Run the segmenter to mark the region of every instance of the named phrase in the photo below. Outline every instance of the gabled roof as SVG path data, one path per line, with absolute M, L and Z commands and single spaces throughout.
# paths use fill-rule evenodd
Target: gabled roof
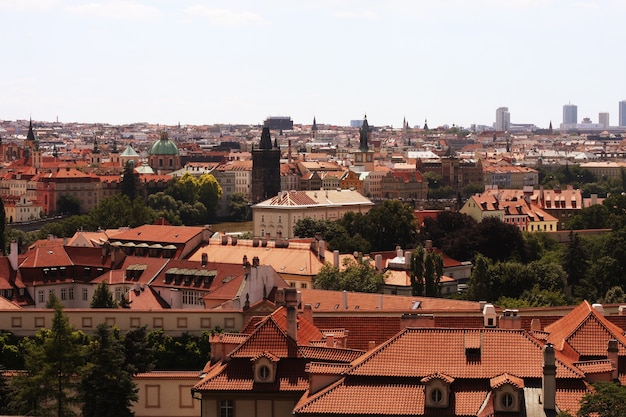
M 492 378 L 506 372 L 521 378 L 541 378 L 543 358 L 542 345 L 522 330 L 484 329 L 426 329 L 407 328 L 385 343 L 353 363 L 353 368 L 346 373 L 350 375 L 376 375 L 390 377 L 408 377 L 425 376 L 440 372 L 455 378 Z M 556 360 L 557 370 L 557 378 L 583 378 L 583 373 L 574 367 L 559 353 Z M 479 352 L 467 357 L 466 342 L 468 338 L 479 343 Z M 512 361 L 510 356 L 522 351 L 525 355 L 516 355 L 516 360 Z
M 608 340 L 615 338 L 618 342 L 619 356 L 626 356 L 626 339 L 623 335 L 623 330 L 612 323 L 586 301 L 584 301 L 565 316 L 544 328 L 545 332 L 549 333 L 547 341 L 553 344 L 556 350 L 573 353 L 575 361 L 581 356 L 607 356 Z
M 294 357 L 305 357 L 299 350 L 298 346 L 308 346 L 312 340 L 319 340 L 323 337 L 321 332 L 311 323 L 302 317 L 298 317 L 297 343 L 287 336 L 286 329 L 287 325 L 286 308 L 280 308 L 260 322 L 244 343 L 237 347 L 230 353 L 230 357 L 235 358 L 245 357 L 252 358 L 256 356 L 259 352 L 268 351 L 274 355 L 281 358 Z

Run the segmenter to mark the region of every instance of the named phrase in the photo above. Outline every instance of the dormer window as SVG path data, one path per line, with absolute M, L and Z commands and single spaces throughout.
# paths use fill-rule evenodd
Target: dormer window
M 254 380 L 255 383 L 272 383 L 275 381 L 277 364 L 279 358 L 275 356 L 268 352 L 264 352 L 251 360 L 253 368 Z
M 450 385 L 454 380 L 454 378 L 444 374 L 437 373 L 426 377 L 420 381 L 425 384 L 424 393 L 425 397 L 425 406 L 431 408 L 447 408 L 449 405 L 450 389 Z
M 521 397 L 524 387 L 524 383 L 522 379 L 505 373 L 491 379 L 490 384 L 493 391 L 493 403 L 495 411 L 508 412 L 520 412 L 520 405 L 522 401 Z

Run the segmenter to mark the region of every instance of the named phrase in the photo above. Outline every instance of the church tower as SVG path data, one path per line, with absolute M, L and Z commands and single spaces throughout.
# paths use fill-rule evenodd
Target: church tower
M 30 164 L 35 168 L 40 168 L 42 164 L 42 153 L 39 147 L 39 139 L 35 136 L 31 118 L 29 125 L 29 130 L 26 139 L 24 143 L 24 160 L 28 162 L 30 158 Z
M 101 161 L 101 157 L 100 150 L 98 145 L 97 136 L 94 136 L 94 143 L 92 152 L 90 157 L 91 161 L 91 165 L 100 165 Z
M 313 140 L 317 139 L 318 129 L 317 122 L 316 124 L 316 119 L 314 116 L 313 123 L 311 130 L 311 136 Z
M 280 152 L 277 141 L 272 145 L 269 127 L 263 127 L 260 143 L 258 148 L 252 148 L 252 155 L 253 162 L 252 171 L 252 203 L 257 203 L 269 198 L 276 196 L 280 191 L 281 187 L 280 180 Z
M 366 114 L 365 116 L 360 130 L 360 139 L 359 150 L 354 152 L 354 165 L 361 167 L 363 171 L 373 171 L 374 167 L 374 163 L 373 158 L 374 152 L 369 150 L 369 146 L 368 143 L 371 139 L 371 130 L 368 123 Z

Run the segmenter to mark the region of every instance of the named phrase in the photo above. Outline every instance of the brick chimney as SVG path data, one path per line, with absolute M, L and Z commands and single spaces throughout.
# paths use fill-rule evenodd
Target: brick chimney
M 12 240 L 10 244 L 9 260 L 11 267 L 14 271 L 17 271 L 18 267 L 18 245 L 17 241 L 13 240 Z
M 287 335 L 297 342 L 297 303 L 298 305 L 297 289 L 289 287 L 284 289 L 285 305 L 286 310 L 287 308 Z
M 503 329 L 521 329 L 521 319 L 518 314 L 518 310 L 510 309 L 505 309 L 503 314 L 500 318 L 499 323 L 499 327 Z
M 613 370 L 611 376 L 613 381 L 618 379 L 618 343 L 616 339 L 610 339 L 608 342 L 607 357 L 613 366 Z
M 543 405 L 544 410 L 555 410 L 556 406 L 556 377 L 555 352 L 552 344 L 549 343 L 545 345 L 543 352 L 543 364 L 542 387 L 542 396 L 544 407 Z

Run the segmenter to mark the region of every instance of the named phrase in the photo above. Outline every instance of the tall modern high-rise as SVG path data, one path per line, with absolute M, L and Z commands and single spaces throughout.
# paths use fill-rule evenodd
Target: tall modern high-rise
M 510 114 L 507 107 L 501 107 L 496 110 L 496 125 L 495 127 L 496 131 L 510 131 Z
M 619 126 L 624 127 L 626 127 L 626 100 L 623 100 L 619 102 Z
M 605 129 L 609 128 L 610 124 L 609 123 L 609 113 L 607 112 L 602 112 L 600 113 L 599 114 L 599 118 L 598 120 L 600 125 Z
M 577 124 L 577 105 L 567 104 L 563 106 L 563 124 L 566 125 L 573 125 Z

